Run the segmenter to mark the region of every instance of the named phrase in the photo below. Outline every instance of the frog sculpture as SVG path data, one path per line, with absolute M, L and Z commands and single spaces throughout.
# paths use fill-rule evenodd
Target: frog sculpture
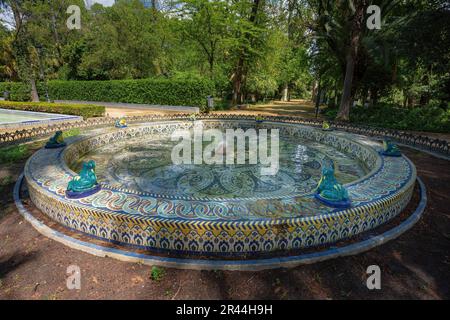
M 56 148 L 65 147 L 66 145 L 65 141 L 64 143 L 63 132 L 59 130 L 54 134 L 54 136 L 49 139 L 45 146 L 46 149 L 52 149 Z
M 332 131 L 332 129 L 330 125 L 327 121 L 323 121 L 322 126 L 322 130 L 325 131 Z
M 115 122 L 115 127 L 118 128 L 126 128 L 128 126 L 125 119 L 123 118 L 120 119 Z
M 79 175 L 73 178 L 68 184 L 66 192 L 66 196 L 69 198 L 83 198 L 98 192 L 101 188 L 97 181 L 97 177 L 95 173 L 95 168 L 96 166 L 95 161 L 91 160 L 87 162 L 83 162 L 81 171 Z
M 347 191 L 342 184 L 339 183 L 336 178 L 334 172 L 334 166 L 332 161 L 325 161 L 322 165 L 322 176 L 320 180 L 316 189 L 315 198 L 327 205 L 332 207 L 341 208 L 347 208 L 351 206 L 351 202 Z
M 387 156 L 396 157 L 400 157 L 401 155 L 401 153 L 397 145 L 386 139 L 386 140 L 383 141 L 383 149 L 381 152 L 382 155 Z

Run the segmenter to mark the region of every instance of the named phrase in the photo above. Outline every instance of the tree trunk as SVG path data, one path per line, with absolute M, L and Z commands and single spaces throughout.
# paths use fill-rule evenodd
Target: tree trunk
M 376 90 L 373 90 L 373 104 L 374 106 L 378 104 L 379 94 L 379 93 L 378 89 L 374 89 Z
M 315 105 L 315 117 L 317 118 L 319 113 L 320 103 L 321 103 L 322 89 L 319 81 L 318 85 L 316 98 Z
M 316 80 L 313 84 L 312 90 L 311 93 L 311 100 L 314 101 L 316 100 L 318 88 L 318 81 Z
M 57 56 L 58 66 L 62 66 L 64 63 L 64 61 L 61 48 L 60 38 L 57 29 L 57 23 L 56 19 L 55 10 L 53 6 L 51 8 L 51 22 L 53 37 L 55 44 L 55 45 L 57 52 Z
M 362 106 L 365 107 L 366 107 L 366 103 L 368 99 L 369 94 L 369 90 L 365 90 L 362 95 Z
M 235 69 L 233 80 L 233 90 L 231 106 L 235 106 L 242 103 L 243 98 L 243 94 L 242 89 L 246 73 L 245 66 L 245 62 L 244 58 L 247 53 L 242 50 L 239 57 L 238 63 Z M 249 19 L 249 23 L 255 24 L 261 0 L 253 0 L 253 3 Z
M 408 108 L 410 108 L 414 107 L 415 103 L 415 99 L 411 94 L 408 98 L 408 100 L 407 104 Z
M 38 102 L 40 101 L 37 89 L 36 82 L 34 78 L 32 78 L 30 79 L 31 89 L 31 97 L 33 102 Z
M 238 64 L 235 70 L 235 72 L 233 78 L 233 92 L 231 105 L 233 106 L 237 106 L 237 105 L 242 103 L 242 92 L 243 72 L 243 58 L 242 55 L 239 59 Z
M 287 82 L 284 86 L 284 87 L 282 91 L 282 99 L 280 100 L 287 102 L 285 101 L 289 101 L 289 90 Z
M 209 66 L 209 70 L 210 78 L 213 79 L 214 77 L 214 56 L 213 52 L 210 56 L 209 54 L 208 60 Z M 214 48 L 212 51 L 214 52 Z
M 420 106 L 426 106 L 429 102 L 430 98 L 428 94 L 429 93 L 423 93 L 420 97 L 420 98 L 419 102 Z
M 18 5 L 15 1 L 12 1 L 10 4 L 13 14 L 15 23 L 15 38 L 17 38 L 17 36 L 21 30 L 22 26 L 22 19 L 19 6 Z
M 352 86 L 355 64 L 355 58 L 350 51 L 347 55 L 346 72 L 344 82 L 343 93 L 339 109 L 338 111 L 337 120 L 344 121 L 348 121 L 349 119 L 350 108 L 353 100 L 352 91 Z
M 364 11 L 366 3 L 366 0 L 363 0 L 358 3 L 355 14 L 353 18 L 351 36 L 350 46 L 347 53 L 346 58 L 346 66 L 345 75 L 342 98 L 341 101 L 337 117 L 336 119 L 342 121 L 348 121 L 349 119 L 350 110 L 353 100 L 353 83 L 355 67 L 359 47 L 360 43 L 360 39 L 362 34 Z
M 158 4 L 157 0 L 151 0 L 151 10 L 153 17 L 152 16 L 153 21 L 156 21 L 157 17 L 157 14 L 156 16 L 158 9 L 157 10 Z

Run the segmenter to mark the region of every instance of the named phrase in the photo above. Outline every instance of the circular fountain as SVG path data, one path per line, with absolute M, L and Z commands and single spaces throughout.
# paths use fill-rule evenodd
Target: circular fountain
M 291 122 L 275 121 L 256 122 L 245 118 L 224 119 L 212 117 L 200 120 L 204 129 L 216 129 L 224 133 L 227 129 L 279 130 L 279 164 L 277 172 L 272 175 L 261 174 L 262 164 L 174 164 L 170 154 L 178 141 L 172 141 L 171 134 L 177 130 L 192 130 L 196 122 L 185 119 L 159 120 L 130 125 L 122 129 L 113 128 L 101 129 L 69 140 L 64 149 L 43 149 L 35 153 L 26 164 L 25 176 L 30 196 L 34 204 L 50 218 L 71 229 L 130 248 L 180 257 L 197 257 L 201 259 L 252 259 L 264 256 L 281 256 L 289 252 L 330 244 L 362 233 L 389 221 L 400 213 L 410 201 L 416 178 L 415 166 L 405 157 L 388 157 L 380 155 L 381 144 L 366 137 L 347 133 L 323 130 Z M 336 208 L 319 201 L 314 193 L 321 177 L 324 160 L 333 162 L 336 179 L 344 185 L 352 205 L 347 208 Z M 74 199 L 66 197 L 67 185 L 80 169 L 82 161 L 96 161 L 96 173 L 102 190 L 86 197 Z M 256 150 L 246 148 L 247 157 Z

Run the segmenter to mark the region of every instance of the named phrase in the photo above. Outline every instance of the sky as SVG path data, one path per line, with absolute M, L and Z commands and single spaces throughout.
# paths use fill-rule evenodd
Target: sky
M 113 4 L 114 2 L 114 0 L 92 0 L 93 3 L 99 3 L 104 5 L 105 6 L 109 6 Z

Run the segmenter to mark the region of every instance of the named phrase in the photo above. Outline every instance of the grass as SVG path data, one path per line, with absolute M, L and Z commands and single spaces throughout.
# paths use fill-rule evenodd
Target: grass
M 74 128 L 63 132 L 63 138 L 66 138 L 79 135 L 81 132 L 79 128 Z
M 23 144 L 21 145 L 15 145 L 2 148 L 0 148 L 0 163 L 3 164 L 9 164 L 20 161 L 25 159 L 30 155 L 30 151 L 28 146 Z
M 33 150 L 41 147 L 42 142 L 39 142 L 31 144 L 26 144 L 14 145 L 0 148 L 0 164 L 6 165 L 18 162 L 24 160 L 30 156 Z M 74 136 L 81 134 L 81 130 L 78 128 L 74 128 L 63 132 L 63 137 L 66 138 Z
M 165 274 L 165 270 L 162 268 L 156 266 L 152 266 L 151 273 L 151 279 L 155 281 L 159 281 L 162 280 Z
M 3 192 L 5 187 L 15 182 L 12 176 L 7 176 L 3 178 L 0 178 L 0 192 Z

